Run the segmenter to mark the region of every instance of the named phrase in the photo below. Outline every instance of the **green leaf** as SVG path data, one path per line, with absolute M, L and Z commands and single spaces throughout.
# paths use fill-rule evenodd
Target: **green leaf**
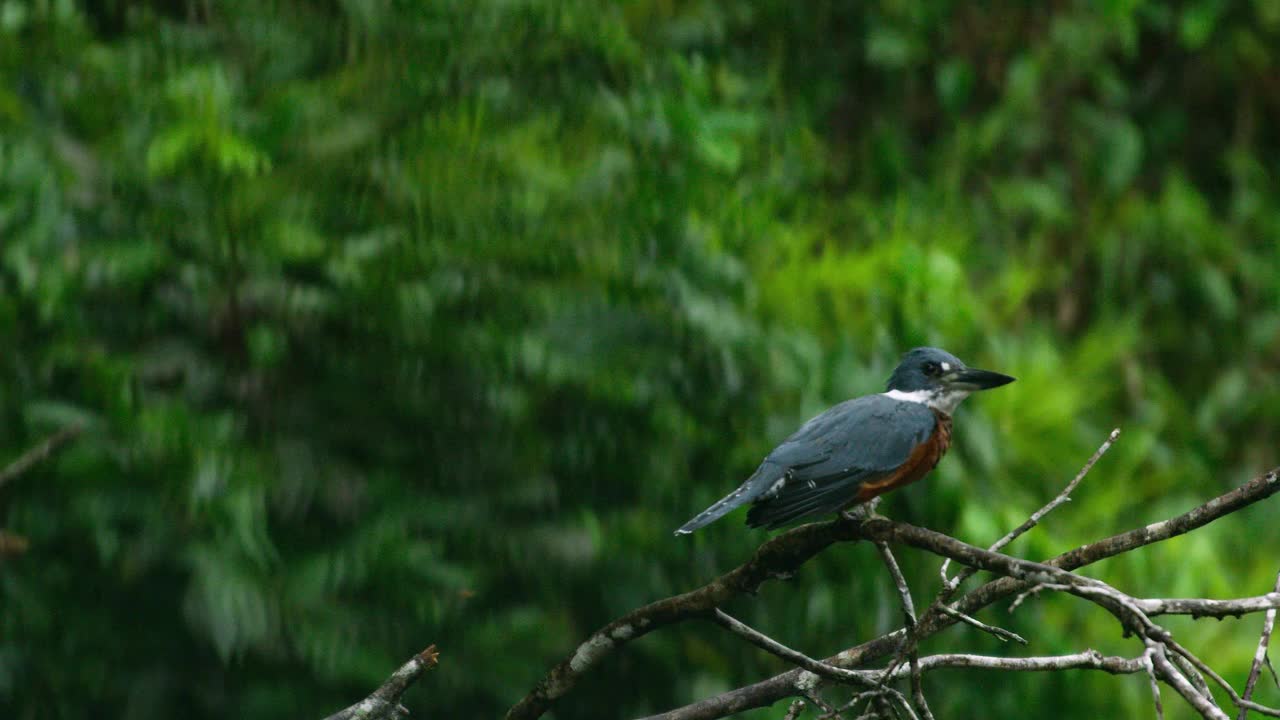
M 1184 46 L 1190 49 L 1197 49 L 1205 45 L 1214 31 L 1224 10 L 1224 0 L 1195 0 L 1187 5 L 1182 13 L 1179 26 L 1180 38 Z
M 954 113 L 963 109 L 968 102 L 974 83 L 974 76 L 972 68 L 969 63 L 961 59 L 954 58 L 943 63 L 938 69 L 936 76 L 936 85 L 939 99 L 947 110 Z

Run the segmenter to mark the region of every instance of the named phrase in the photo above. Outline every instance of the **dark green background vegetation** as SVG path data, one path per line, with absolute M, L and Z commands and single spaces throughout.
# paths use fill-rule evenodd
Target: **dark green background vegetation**
M 0 463 L 72 421 L 88 431 L 60 457 L 0 489 L 0 526 L 29 540 L 27 552 L 0 560 L 0 714 L 7 718 L 320 717 L 363 696 L 412 653 L 437 642 L 442 664 L 406 697 L 417 717 L 496 717 L 592 629 L 635 605 L 695 586 L 742 560 L 766 535 L 743 528 L 740 513 L 685 540 L 670 531 L 740 481 L 772 445 L 829 403 L 878 390 L 901 351 L 928 342 L 1020 379 L 961 408 L 953 452 L 928 480 L 891 496 L 883 512 L 985 545 L 1055 493 L 1114 425 L 1126 433 L 1069 504 L 1012 549 L 1032 559 L 1185 509 L 1277 463 L 1280 384 L 1280 5 L 1266 0 L 999 2 L 360 1 L 0 0 Z M 559 719 L 622 717 L 669 708 L 785 669 L 715 627 L 694 624 L 652 634 L 609 660 L 555 711 Z M 873 552 L 841 546 L 728 610 L 812 656 L 830 653 L 896 626 L 900 611 Z M 1277 506 L 1270 502 L 1187 537 L 1098 565 L 1096 574 L 1135 594 L 1220 596 L 1264 593 L 1280 564 Z M 1029 707 L 1080 718 L 1151 713 L 1146 679 L 1083 673 L 1015 676 L 951 670 L 925 681 L 939 717 L 1024 717 Z M 1025 650 L 958 626 L 923 648 L 999 653 L 1138 652 L 1104 613 L 1067 598 L 1044 596 L 1009 616 L 1002 606 L 982 614 L 1033 639 Z M 1168 623 L 1183 641 L 1239 684 L 1261 619 Z M 937 560 L 902 551 L 919 598 L 935 593 Z M 1280 693 L 1262 682 L 1258 699 L 1275 705 Z

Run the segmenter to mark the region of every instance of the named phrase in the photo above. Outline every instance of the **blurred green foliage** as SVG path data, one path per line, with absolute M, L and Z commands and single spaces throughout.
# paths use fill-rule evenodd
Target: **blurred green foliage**
M 412 653 L 437 642 L 442 665 L 406 698 L 415 713 L 495 717 L 596 626 L 641 603 L 693 587 L 738 562 L 765 536 L 730 519 L 679 541 L 669 531 L 739 482 L 772 445 L 829 403 L 880 389 L 900 351 L 929 342 L 1020 380 L 961 409 L 955 449 L 931 479 L 890 496 L 885 512 L 983 545 L 1053 494 L 1115 424 L 1126 434 L 1068 505 L 1013 549 L 1034 558 L 1185 509 L 1274 464 L 1280 417 L 1280 10 L 1271 2 L 1109 0 L 1054 3 L 519 1 L 219 2 L 0 0 L 0 457 L 10 458 L 67 422 L 87 422 L 88 434 L 61 456 L 0 490 L 0 526 L 31 541 L 27 553 L 0 561 L 0 707 L 7 718 L 320 717 L 363 696 Z M 646 637 L 604 664 L 554 712 L 559 719 L 627 716 L 665 709 L 784 669 L 716 628 L 690 624 Z M 897 604 L 872 553 L 855 546 L 829 551 L 798 575 L 728 609 L 789 644 L 822 656 L 897 625 Z M 1260 506 L 1197 533 L 1099 566 L 1100 576 L 1138 594 L 1213 596 L 1263 593 L 1277 569 L 1275 509 Z M 1072 718 L 1149 713 L 1146 680 L 1080 674 L 1007 677 L 955 671 L 926 680 L 939 717 L 1022 717 L 1030 706 Z M 1000 607 L 983 615 L 1034 639 L 1028 652 L 1135 652 L 1109 619 L 1068 599 L 1041 597 L 1011 617 Z M 1258 621 L 1170 625 L 1232 680 L 1244 677 Z M 1019 653 L 963 626 L 924 649 Z M 936 560 L 904 551 L 918 596 L 936 591 Z

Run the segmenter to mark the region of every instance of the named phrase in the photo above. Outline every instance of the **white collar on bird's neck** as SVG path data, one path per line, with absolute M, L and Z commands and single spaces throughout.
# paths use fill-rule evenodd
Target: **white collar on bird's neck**
M 972 391 L 953 388 L 937 387 L 911 391 L 891 390 L 882 394 L 887 397 L 898 401 L 922 404 L 950 416 L 961 401 L 970 395 Z

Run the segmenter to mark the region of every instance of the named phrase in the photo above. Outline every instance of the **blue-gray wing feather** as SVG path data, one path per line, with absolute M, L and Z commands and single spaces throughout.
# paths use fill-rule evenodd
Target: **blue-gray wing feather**
M 933 412 L 923 404 L 897 400 L 884 395 L 870 395 L 847 401 L 831 408 L 809 421 L 767 456 L 766 460 L 792 469 L 795 476 L 802 478 L 814 478 L 840 473 L 846 468 L 858 468 L 870 471 L 888 471 L 901 465 L 920 442 L 928 438 L 935 428 L 936 418 Z
M 784 482 L 761 494 L 748 516 L 748 523 L 753 526 L 776 527 L 803 517 L 833 512 L 853 501 L 863 483 L 882 478 L 903 464 L 918 445 L 928 439 L 936 427 L 937 420 L 932 410 L 922 404 L 896 400 L 885 395 L 870 395 L 845 402 L 812 419 L 768 456 L 765 462 L 789 468 Z

